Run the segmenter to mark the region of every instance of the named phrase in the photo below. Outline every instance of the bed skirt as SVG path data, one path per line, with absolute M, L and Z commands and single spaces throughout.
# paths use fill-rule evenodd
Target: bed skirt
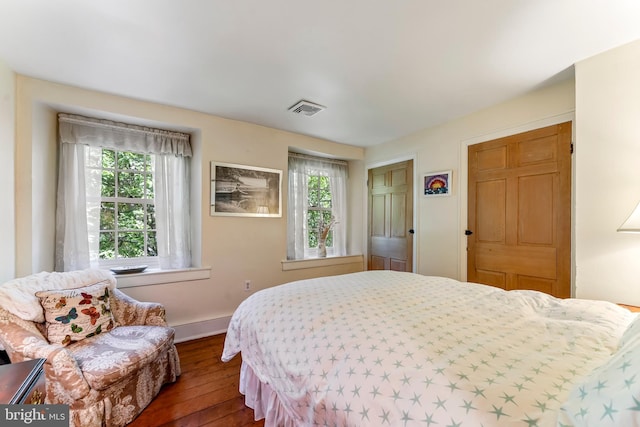
M 277 395 L 269 385 L 260 381 L 250 366 L 243 361 L 241 366 L 239 391 L 245 396 L 245 405 L 254 410 L 254 420 L 265 419 L 265 427 L 294 427 L 299 426 L 288 415 L 286 411 L 280 402 Z

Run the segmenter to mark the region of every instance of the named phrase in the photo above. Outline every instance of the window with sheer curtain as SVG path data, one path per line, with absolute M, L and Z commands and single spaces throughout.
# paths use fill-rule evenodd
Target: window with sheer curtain
M 346 238 L 347 204 L 346 190 L 348 173 L 348 165 L 346 161 L 321 158 L 293 153 L 289 153 L 288 168 L 288 224 L 287 235 L 288 239 L 287 256 L 288 260 L 315 258 L 320 256 L 319 245 L 323 228 L 332 224 L 326 235 L 326 256 L 341 256 L 346 255 Z
M 60 113 L 58 117 L 60 141 L 56 226 L 56 271 L 68 271 L 92 267 L 130 266 L 143 263 L 153 268 L 170 269 L 191 267 L 190 199 L 189 195 L 191 146 L 188 134 Z

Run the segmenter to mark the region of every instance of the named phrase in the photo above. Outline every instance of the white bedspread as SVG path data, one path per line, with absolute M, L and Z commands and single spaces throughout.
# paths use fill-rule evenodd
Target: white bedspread
M 568 396 L 573 384 L 607 360 L 617 348 L 619 339 L 633 315 L 611 303 L 579 300 L 559 300 L 544 294 L 528 291 L 506 291 L 484 285 L 461 283 L 450 279 L 387 271 L 372 271 L 290 283 L 256 293 L 242 303 L 234 314 L 228 330 L 222 359 L 227 362 L 239 352 L 261 382 L 270 385 L 290 419 L 298 426 L 326 425 L 331 426 L 556 426 L 557 410 Z

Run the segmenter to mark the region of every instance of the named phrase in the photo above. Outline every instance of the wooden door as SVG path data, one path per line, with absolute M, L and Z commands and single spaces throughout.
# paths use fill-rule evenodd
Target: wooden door
M 368 270 L 383 270 L 412 271 L 413 267 L 412 257 L 413 253 L 413 160 L 402 162 L 369 170 L 368 178 L 369 200 L 368 204 L 369 220 Z
M 571 122 L 552 126 L 479 144 L 469 146 L 468 226 L 471 233 L 468 237 L 468 261 L 467 269 L 468 281 L 486 284 L 509 290 L 516 289 L 528 289 L 542 291 L 558 297 L 570 297 L 571 291 L 571 236 Z

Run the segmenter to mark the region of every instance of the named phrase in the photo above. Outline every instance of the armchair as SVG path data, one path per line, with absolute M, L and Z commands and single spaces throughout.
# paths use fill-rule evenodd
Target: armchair
M 45 357 L 46 404 L 68 404 L 70 408 L 70 425 L 77 427 L 123 426 L 129 423 L 152 401 L 164 384 L 174 382 L 180 374 L 180 362 L 174 343 L 174 330 L 167 326 L 164 308 L 161 304 L 137 301 L 117 289 L 115 279 L 108 271 L 89 269 L 74 272 L 56 273 L 41 273 L 10 281 L 0 286 L 0 342 L 13 362 Z M 74 324 L 80 311 L 89 313 L 90 303 L 87 294 L 80 291 L 102 284 L 103 293 L 95 307 L 102 308 L 102 315 L 112 316 L 109 326 L 78 338 L 72 332 L 73 340 L 67 334 L 64 341 L 54 340 L 42 295 L 51 297 L 52 291 L 59 292 L 56 308 L 62 307 L 73 300 L 70 296 L 75 292 L 86 300 L 69 311 L 72 321 L 62 315 L 54 319 L 62 326 L 69 324 L 75 326 L 74 332 L 83 329 Z M 91 317 L 91 326 L 96 321 Z

